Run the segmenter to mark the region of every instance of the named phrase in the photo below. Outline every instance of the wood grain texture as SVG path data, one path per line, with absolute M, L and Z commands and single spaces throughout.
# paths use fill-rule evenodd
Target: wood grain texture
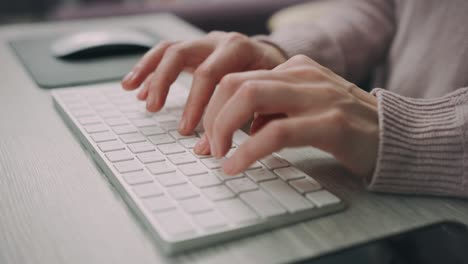
M 84 150 L 53 108 L 49 91 L 38 89 L 12 54 L 6 42 L 11 38 L 62 31 L 66 32 L 88 26 L 114 26 L 148 24 L 156 31 L 172 39 L 190 39 L 199 36 L 200 32 L 170 16 L 162 15 L 68 22 L 59 24 L 19 25 L 0 28 L 0 166 L 0 263 L 224 263 L 278 263 L 313 255 L 444 219 L 454 219 L 468 224 L 468 201 L 453 199 L 389 195 L 366 192 L 361 183 L 344 171 L 331 157 L 317 150 L 306 148 L 284 151 L 284 155 L 295 164 L 321 181 L 324 185 L 338 193 L 349 205 L 344 212 L 316 219 L 242 239 L 168 258 L 161 253 L 140 223 Z

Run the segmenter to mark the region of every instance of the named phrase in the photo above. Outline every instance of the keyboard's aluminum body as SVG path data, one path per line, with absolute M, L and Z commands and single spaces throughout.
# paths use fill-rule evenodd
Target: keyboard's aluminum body
M 290 163 L 275 155 L 262 163 L 256 163 L 254 167 L 260 166 L 268 172 L 256 168 L 257 171 L 247 170 L 242 181 L 235 177 L 226 179 L 222 174 L 215 174 L 207 168 L 208 172 L 194 176 L 186 176 L 180 170 L 180 166 L 194 164 L 173 165 L 168 155 L 160 154 L 159 150 L 180 151 L 177 144 L 183 147 L 179 142 L 174 120 L 179 118 L 187 93 L 187 87 L 177 83 L 173 85 L 164 112 L 151 115 L 144 114 L 144 103 L 135 100 L 135 93 L 123 91 L 117 83 L 90 86 L 85 88 L 67 88 L 55 90 L 52 94 L 56 109 L 130 207 L 151 232 L 165 252 L 169 254 L 203 246 L 266 230 L 335 212 L 344 208 L 343 201 L 327 191 L 311 178 L 294 169 L 282 168 Z M 125 133 L 137 130 L 140 134 L 144 130 L 148 135 L 155 131 L 160 124 L 172 131 L 150 139 L 157 143 L 165 142 L 168 134 L 177 145 L 153 145 L 145 135 L 146 144 L 141 142 L 129 144 L 124 144 L 121 139 L 132 142 L 142 140 L 140 135 Z M 249 136 L 239 130 L 235 133 L 233 145 L 239 144 Z M 177 162 L 193 161 L 192 150 L 186 148 L 184 152 L 189 153 L 178 157 Z M 177 177 L 172 174 L 153 174 L 165 169 L 165 165 L 177 171 Z M 183 167 L 185 173 L 197 173 L 201 166 L 191 167 Z M 194 155 L 197 165 L 205 165 L 202 160 Z M 281 169 L 274 171 L 266 168 L 265 164 Z M 157 162 L 143 164 L 140 159 L 145 161 L 158 160 Z M 125 158 L 129 162 L 110 162 Z M 144 152 L 153 146 L 155 153 Z M 234 197 L 228 198 L 226 188 Z M 153 125 L 151 120 L 163 121 Z M 165 159 L 166 164 L 158 163 L 161 159 Z M 151 125 L 151 129 L 144 129 L 146 125 Z M 113 150 L 123 146 L 124 150 Z M 296 193 L 288 196 L 292 189 Z M 133 151 L 143 151 L 136 155 Z M 307 191 L 302 194 L 296 190 Z M 135 171 L 139 165 L 141 170 Z M 210 186 L 198 188 L 206 184 Z M 191 141 L 186 146 L 191 147 Z M 214 165 L 206 160 L 208 165 Z M 239 195 L 233 191 L 240 191 Z M 114 130 L 121 134 L 116 135 Z

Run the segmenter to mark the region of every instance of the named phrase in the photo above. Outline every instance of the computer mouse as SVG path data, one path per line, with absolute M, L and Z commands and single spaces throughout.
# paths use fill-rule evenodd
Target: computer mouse
M 70 34 L 58 39 L 52 43 L 50 50 L 52 55 L 57 58 L 66 59 L 88 59 L 99 58 L 109 56 L 134 54 L 143 52 L 148 50 L 155 44 L 156 40 L 147 34 L 143 32 L 133 29 L 108 29 L 104 30 L 83 31 Z

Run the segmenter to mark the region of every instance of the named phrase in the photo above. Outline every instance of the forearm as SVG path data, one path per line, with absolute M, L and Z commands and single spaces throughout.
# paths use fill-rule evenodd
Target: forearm
M 468 88 L 463 88 L 441 98 L 431 99 L 416 99 L 404 97 L 381 89 L 376 89 L 371 92 L 378 98 L 380 138 L 378 155 L 374 174 L 368 184 L 368 188 L 374 191 L 451 196 L 468 197 Z

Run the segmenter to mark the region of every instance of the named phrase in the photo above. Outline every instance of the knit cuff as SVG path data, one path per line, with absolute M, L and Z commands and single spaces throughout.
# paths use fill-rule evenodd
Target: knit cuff
M 376 167 L 372 178 L 368 184 L 368 189 L 373 191 L 450 196 L 468 197 L 468 88 L 463 88 L 443 97 L 434 99 L 417 99 L 405 97 L 380 89 L 373 89 L 372 94 L 377 96 L 380 132 L 380 140 Z

